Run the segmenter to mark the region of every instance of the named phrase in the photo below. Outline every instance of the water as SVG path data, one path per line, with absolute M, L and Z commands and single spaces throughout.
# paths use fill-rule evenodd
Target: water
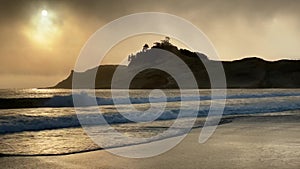
M 61 89 L 25 89 L 21 90 L 0 90 L 0 154 L 27 155 L 58 154 L 73 153 L 132 144 L 136 144 L 140 142 L 123 142 L 119 138 L 112 135 L 108 137 L 110 140 L 103 143 L 101 148 L 94 143 L 81 127 L 74 109 L 72 101 L 71 90 Z M 121 93 L 125 90 L 120 90 L 117 98 L 120 104 L 114 106 L 110 90 L 96 90 L 97 101 L 101 106 L 97 107 L 108 122 L 116 130 L 130 137 L 139 138 L 145 138 L 144 141 L 153 141 L 152 137 L 167 130 L 174 122 L 178 115 L 180 109 L 186 111 L 190 111 L 194 106 L 198 106 L 200 98 L 200 107 L 198 112 L 195 112 L 198 117 L 194 127 L 202 126 L 204 122 L 204 118 L 207 114 L 211 103 L 210 90 L 185 90 L 184 95 L 180 97 L 180 90 L 164 90 L 167 102 L 163 101 L 160 94 L 151 93 L 151 90 L 130 90 L 130 99 L 137 111 L 132 111 L 126 101 L 126 97 Z M 300 89 L 231 89 L 227 91 L 227 100 L 224 115 L 280 112 L 294 110 L 300 110 Z M 153 101 L 152 106 L 158 106 L 166 104 L 163 112 L 157 116 L 156 121 L 150 122 L 152 116 L 146 113 L 142 113 L 150 108 L 149 100 Z M 94 134 L 101 135 L 109 135 L 109 129 L 99 130 L 101 127 L 96 120 L 95 124 L 90 125 L 89 128 Z M 170 137 L 174 135 L 181 134 L 182 130 L 188 122 L 189 116 L 187 115 L 180 119 L 182 125 L 175 132 L 165 137 Z M 133 123 L 120 114 L 139 116 L 143 116 L 143 122 L 139 123 Z M 90 112 L 88 107 L 83 107 L 82 109 L 89 119 L 96 119 L 98 113 Z M 85 94 L 80 93 L 77 95 L 89 98 L 89 96 Z M 182 105 L 180 100 L 184 100 L 185 104 Z

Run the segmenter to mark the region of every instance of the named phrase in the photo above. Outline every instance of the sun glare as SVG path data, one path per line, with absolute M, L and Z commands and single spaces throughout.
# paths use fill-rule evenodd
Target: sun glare
M 48 11 L 46 10 L 42 10 L 41 14 L 43 15 L 41 16 L 48 16 Z
M 47 47 L 51 44 L 59 32 L 59 28 L 57 24 L 55 24 L 55 22 L 58 18 L 57 17 L 53 12 L 49 13 L 48 10 L 43 9 L 37 14 L 32 17 L 30 25 L 24 30 L 25 33 L 28 37 L 39 45 L 41 45 Z

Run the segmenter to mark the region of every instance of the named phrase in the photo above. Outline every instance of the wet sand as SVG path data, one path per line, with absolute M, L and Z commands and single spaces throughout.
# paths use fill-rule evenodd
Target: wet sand
M 269 168 L 288 169 L 296 169 L 300 168 L 300 111 L 293 111 L 293 112 L 229 117 L 230 122 L 219 126 L 213 136 L 205 144 L 199 144 L 198 139 L 201 128 L 193 129 L 181 143 L 169 151 L 158 156 L 144 159 L 133 159 L 116 156 L 104 150 L 68 155 L 59 156 L 27 157 L 4 157 L 0 158 L 1 168 L 102 168 L 120 168 L 141 169 L 139 168 L 163 169 L 176 168 L 181 169 L 196 168 L 194 169 L 209 168 L 219 169 L 230 168 L 243 168 L 250 169 L 254 168 L 263 169 Z M 135 145 L 126 147 L 118 148 L 119 151 L 125 151 L 134 153 L 133 147 L 143 145 Z M 168 138 L 160 141 L 163 142 L 168 142 Z

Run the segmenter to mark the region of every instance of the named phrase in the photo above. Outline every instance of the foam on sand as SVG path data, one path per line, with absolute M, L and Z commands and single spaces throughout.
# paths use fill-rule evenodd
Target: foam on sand
M 213 168 L 217 169 L 226 168 L 242 168 L 249 169 L 256 168 L 260 169 L 271 168 L 276 168 L 297 169 L 300 165 L 299 159 L 300 155 L 299 149 L 300 145 L 299 139 L 300 137 L 300 111 L 294 111 L 292 112 L 242 116 L 236 117 L 232 117 L 232 123 L 228 123 L 224 125 L 219 126 L 213 136 L 204 144 L 199 144 L 198 139 L 199 133 L 201 129 L 193 129 L 183 141 L 177 146 L 165 153 L 155 157 L 144 159 L 134 159 L 119 157 L 102 150 L 98 151 L 85 153 L 61 156 L 41 157 L 8 157 L 0 158 L 0 161 L 3 168 L 33 168 L 37 167 L 46 168 L 130 168 L 134 169 L 147 168 L 159 168 L 157 169 L 172 168 L 182 169 L 189 168 Z M 134 152 L 133 145 L 128 147 L 116 148 L 120 151 Z M 168 139 L 159 141 L 168 143 Z M 134 145 L 137 146 L 144 146 L 142 145 Z

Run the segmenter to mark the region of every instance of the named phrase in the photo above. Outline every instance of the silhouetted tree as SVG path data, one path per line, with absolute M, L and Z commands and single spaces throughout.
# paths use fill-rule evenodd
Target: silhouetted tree
M 144 51 L 148 50 L 149 46 L 150 45 L 146 44 L 143 46 L 143 50 L 141 51 L 146 52 Z
M 170 41 L 170 37 L 166 36 L 164 40 L 161 40 L 162 44 L 162 45 L 167 46 L 171 45 L 172 44 L 168 41 Z
M 128 57 L 128 62 L 132 61 L 134 59 L 134 55 L 132 54 L 131 53 Z
M 154 43 L 154 47 L 160 47 L 161 45 L 161 43 L 159 42 L 154 42 L 153 45 Z

